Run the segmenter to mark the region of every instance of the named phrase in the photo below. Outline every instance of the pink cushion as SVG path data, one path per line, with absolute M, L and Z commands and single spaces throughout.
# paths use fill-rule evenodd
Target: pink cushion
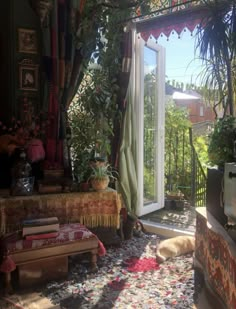
M 34 249 L 39 248 L 45 246 L 51 246 L 59 244 L 66 243 L 73 241 L 76 241 L 93 237 L 95 237 L 93 233 L 86 228 L 86 227 L 79 223 L 75 223 L 71 224 L 65 224 L 60 226 L 59 234 L 56 238 L 52 238 L 36 240 L 29 240 L 21 239 L 9 241 L 7 241 L 6 245 L 8 254 L 21 250 Z

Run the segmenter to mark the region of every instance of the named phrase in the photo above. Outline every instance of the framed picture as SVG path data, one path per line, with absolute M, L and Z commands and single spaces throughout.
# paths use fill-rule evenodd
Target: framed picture
M 19 86 L 20 90 L 35 91 L 39 90 L 38 89 L 38 65 L 27 65 L 21 64 L 19 68 Z
M 29 53 L 36 54 L 37 52 L 37 35 L 36 30 L 19 28 L 18 31 L 18 46 L 19 52 L 24 53 Z

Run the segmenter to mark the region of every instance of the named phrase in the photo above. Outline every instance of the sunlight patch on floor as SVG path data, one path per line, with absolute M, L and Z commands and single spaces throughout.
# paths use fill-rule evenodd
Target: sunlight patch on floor
M 156 234 L 166 237 L 172 237 L 184 235 L 194 235 L 194 232 L 192 231 L 187 231 L 187 230 L 174 227 L 172 227 L 169 225 L 160 224 L 144 220 L 141 220 L 142 223 L 144 227 L 145 231 Z

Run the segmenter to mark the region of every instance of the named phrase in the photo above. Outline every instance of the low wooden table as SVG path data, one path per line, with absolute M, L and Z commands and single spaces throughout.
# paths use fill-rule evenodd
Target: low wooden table
M 58 279 L 65 277 L 68 271 L 68 256 L 85 253 L 91 253 L 91 270 L 93 271 L 97 269 L 96 260 L 97 262 L 98 247 L 99 245 L 97 237 L 86 228 L 79 224 L 69 224 L 67 225 L 63 225 L 60 229 L 58 237 L 54 238 L 29 241 L 29 240 L 18 239 L 14 241 L 6 241 L 6 249 L 9 253 L 9 255 L 17 267 L 19 276 L 19 284 L 22 288 L 36 283 L 38 284 L 46 281 Z M 11 273 L 6 273 L 6 282 L 10 281 Z

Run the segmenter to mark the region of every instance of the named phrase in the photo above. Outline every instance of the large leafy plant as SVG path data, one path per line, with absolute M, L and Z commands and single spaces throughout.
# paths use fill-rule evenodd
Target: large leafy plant
M 90 138 L 92 142 L 94 152 L 100 156 L 108 156 L 111 150 L 110 145 L 110 138 L 113 134 L 113 126 L 115 118 L 119 117 L 119 114 L 117 106 L 117 93 L 119 89 L 116 77 L 111 80 L 107 78 L 107 73 L 104 68 L 103 70 L 99 69 L 92 69 L 87 72 L 79 90 L 77 100 L 78 106 L 83 109 L 90 118 L 89 123 L 90 127 L 93 127 Z M 83 126 L 83 123 L 78 123 L 79 127 Z
M 149 1 L 138 0 L 132 1 L 121 0 L 123 1 L 103 0 L 99 1 L 87 0 L 83 12 L 83 19 L 80 26 L 80 40 L 76 43 L 80 49 L 83 56 L 83 61 L 82 65 L 83 73 L 83 79 L 78 81 L 79 89 L 76 97 L 70 108 L 69 115 L 69 119 L 72 131 L 72 140 L 71 144 L 74 175 L 79 179 L 85 178 L 89 159 L 97 155 L 108 158 L 111 152 L 111 143 L 114 131 L 114 124 L 120 126 L 121 115 L 119 109 L 119 93 L 121 80 L 119 79 L 122 65 L 121 51 L 124 27 L 131 16 L 134 16 L 137 9 L 142 5 L 142 13 L 145 13 L 149 8 Z M 95 27 L 91 29 L 91 18 Z
M 94 132 L 94 125 L 91 120 L 90 114 L 81 108 L 73 104 L 71 104 L 68 114 L 70 122 L 72 133 L 71 146 L 72 166 L 73 178 L 78 182 L 86 182 L 90 174 L 90 161 L 92 157 L 92 150 L 94 147 L 94 138 L 93 140 Z
M 207 87 L 210 91 L 214 91 L 218 94 L 218 98 L 215 98 L 215 104 L 214 108 L 216 112 L 217 105 L 223 112 L 223 117 L 226 115 L 234 115 L 235 95 L 236 67 L 235 63 L 236 55 L 236 6 L 234 0 L 227 0 L 221 1 L 215 0 L 210 2 L 206 1 L 205 5 L 208 7 L 208 12 L 207 16 L 203 18 L 201 25 L 198 29 L 197 36 L 196 52 L 199 52 L 199 55 L 202 60 L 205 67 L 202 72 L 201 77 L 201 83 Z
M 235 160 L 234 145 L 236 138 L 236 119 L 232 116 L 226 116 L 225 118 L 217 120 L 215 127 L 210 137 L 210 142 L 208 150 L 210 160 L 211 164 L 216 165 L 223 168 L 225 162 L 232 162 Z

